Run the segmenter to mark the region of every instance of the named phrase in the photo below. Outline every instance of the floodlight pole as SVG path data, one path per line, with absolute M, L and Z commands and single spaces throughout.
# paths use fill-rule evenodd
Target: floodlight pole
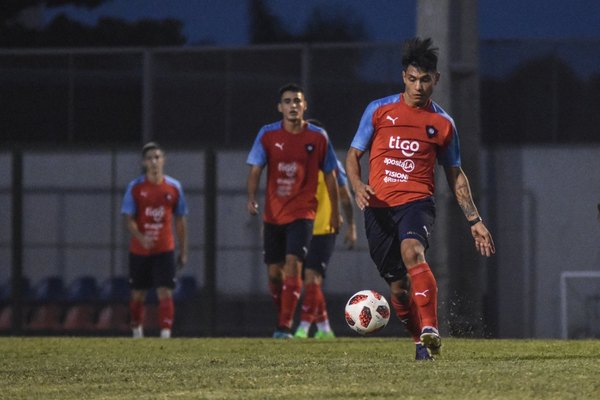
M 452 115 L 457 125 L 460 137 L 462 163 L 468 177 L 476 205 L 481 209 L 480 198 L 480 156 L 481 146 L 479 72 L 478 0 L 441 1 L 437 0 L 417 0 L 417 36 L 423 38 L 430 37 L 439 49 L 438 69 L 441 78 L 435 89 L 434 100 Z M 440 321 L 442 330 L 448 329 L 450 334 L 482 336 L 483 332 L 483 290 L 480 278 L 483 272 L 481 257 L 474 251 L 471 235 L 463 215 L 446 183 L 443 172 L 436 174 L 436 196 L 438 209 L 436 225 L 441 228 L 434 233 L 435 245 L 430 253 L 440 288 Z M 446 321 L 448 326 L 443 326 Z

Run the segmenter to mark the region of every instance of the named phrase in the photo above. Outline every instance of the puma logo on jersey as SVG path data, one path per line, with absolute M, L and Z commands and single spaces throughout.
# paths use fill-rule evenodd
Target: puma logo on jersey
M 393 125 L 395 125 L 395 121 L 399 118 L 398 117 L 394 118 L 388 115 L 387 117 L 386 115 L 386 119 L 390 120 L 391 121 Z
M 422 296 L 426 298 L 427 297 L 426 293 L 430 290 L 428 289 L 422 292 L 415 292 L 415 296 Z
M 275 143 L 275 147 L 279 148 L 282 152 L 283 150 L 284 143 Z

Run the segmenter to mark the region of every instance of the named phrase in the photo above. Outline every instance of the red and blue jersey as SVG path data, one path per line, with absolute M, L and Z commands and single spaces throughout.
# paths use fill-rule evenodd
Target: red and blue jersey
M 121 214 L 133 216 L 140 232 L 153 238 L 154 246 L 150 249 L 145 249 L 135 238 L 131 238 L 129 249 L 131 253 L 138 255 L 149 255 L 172 251 L 175 247 L 175 241 L 173 231 L 173 216 L 182 216 L 187 214 L 188 210 L 182 187 L 179 181 L 166 175 L 160 184 L 155 184 L 147 180 L 145 176 L 140 176 L 129 183 L 124 196 L 121 208 Z
M 285 130 L 281 121 L 262 126 L 247 157 L 247 164 L 254 166 L 267 167 L 264 221 L 273 224 L 286 224 L 298 219 L 315 219 L 317 204 L 316 194 L 318 181 L 318 172 L 331 173 L 337 166 L 335 154 L 324 130 L 311 124 L 307 124 L 302 132 L 292 133 Z
M 370 207 L 392 207 L 431 196 L 434 192 L 434 175 L 436 158 L 441 166 L 461 166 L 458 134 L 453 119 L 438 105 L 432 101 L 424 108 L 412 108 L 404 102 L 401 93 L 373 101 L 366 108 L 351 146 L 362 151 L 369 151 L 369 185 L 376 191 L 369 201 Z

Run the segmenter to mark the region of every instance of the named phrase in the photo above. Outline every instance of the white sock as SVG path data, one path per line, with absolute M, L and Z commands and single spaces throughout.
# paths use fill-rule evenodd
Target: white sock
M 160 337 L 166 339 L 171 337 L 171 330 L 169 329 L 162 329 L 160 333 Z
M 143 331 L 143 327 L 141 325 L 132 328 L 132 337 L 135 339 L 144 337 Z
M 300 328 L 305 330 L 308 331 L 310 329 L 311 323 L 307 321 L 301 321 L 298 327 L 300 330 Z
M 326 332 L 330 332 L 331 330 L 330 323 L 329 325 L 329 320 L 324 320 L 326 321 L 319 322 L 316 324 L 319 331 Z

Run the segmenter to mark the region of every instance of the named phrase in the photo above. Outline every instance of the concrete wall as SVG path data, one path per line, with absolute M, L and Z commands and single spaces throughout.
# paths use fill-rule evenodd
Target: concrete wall
M 600 224 L 596 219 L 597 212 L 596 205 L 600 200 L 600 171 L 597 167 L 600 151 L 599 147 L 554 147 L 501 148 L 487 154 L 488 179 L 486 184 L 494 196 L 491 200 L 495 217 L 494 231 L 498 253 L 492 268 L 496 268 L 499 314 L 498 324 L 500 337 L 560 337 L 560 300 L 559 285 L 560 275 L 563 271 L 600 270 Z M 591 286 L 598 286 L 597 280 L 590 280 L 576 293 L 570 293 L 573 306 L 582 307 L 586 303 L 583 294 Z

